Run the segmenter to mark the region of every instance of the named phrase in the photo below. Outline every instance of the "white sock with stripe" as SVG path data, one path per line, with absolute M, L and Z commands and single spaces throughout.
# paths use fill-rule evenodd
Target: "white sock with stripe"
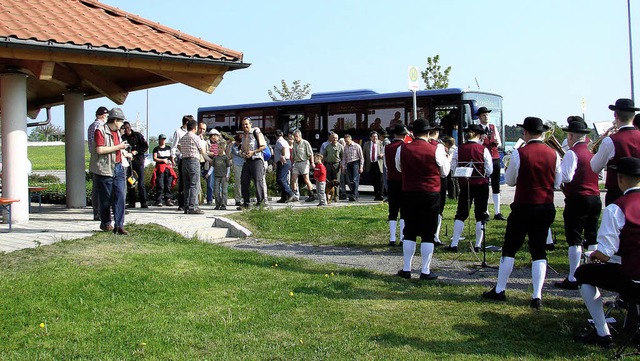
M 416 242 L 414 241 L 404 240 L 403 245 L 403 271 L 411 271 L 411 266 L 413 257 L 415 253 L 416 247 Z
M 503 256 L 501 258 L 498 273 L 498 278 L 497 283 L 495 288 L 497 293 L 499 293 L 505 290 L 509 278 L 514 266 L 514 261 L 515 261 L 513 257 L 509 257 Z
M 396 240 L 396 231 L 397 221 L 393 220 L 390 220 L 389 222 L 390 238 L 390 242 L 395 242 Z
M 431 243 L 422 242 L 421 245 L 422 264 L 422 268 L 421 272 L 425 274 L 430 274 L 430 266 L 434 249 L 434 245 L 435 244 Z

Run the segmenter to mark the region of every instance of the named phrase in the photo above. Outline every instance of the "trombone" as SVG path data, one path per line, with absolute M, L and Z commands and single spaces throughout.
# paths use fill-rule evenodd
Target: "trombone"
M 603 139 L 607 137 L 616 133 L 617 133 L 618 129 L 615 124 L 608 129 L 601 135 L 600 135 L 598 139 L 588 145 L 588 150 L 594 154 L 596 154 Z

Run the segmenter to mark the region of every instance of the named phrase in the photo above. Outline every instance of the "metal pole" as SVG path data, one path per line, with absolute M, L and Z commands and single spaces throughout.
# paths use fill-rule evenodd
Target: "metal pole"
M 149 139 L 149 89 L 146 89 L 146 136 L 147 142 Z
M 413 90 L 413 114 L 414 112 L 413 121 L 415 122 L 416 119 L 417 121 L 417 91 L 415 90 Z
M 630 7 L 630 0 L 627 0 L 628 10 L 628 19 L 629 45 L 630 65 L 630 69 L 631 91 L 631 98 L 635 103 L 634 90 L 634 82 L 633 61 L 632 38 Z

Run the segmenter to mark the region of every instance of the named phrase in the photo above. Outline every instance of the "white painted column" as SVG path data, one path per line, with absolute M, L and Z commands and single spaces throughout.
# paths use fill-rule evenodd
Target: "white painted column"
M 5 73 L 0 76 L 0 85 L 2 117 L 2 155 L 3 159 L 2 182 L 2 197 L 7 198 L 18 199 L 21 201 L 12 204 L 12 224 L 29 222 L 28 175 L 27 148 L 27 75 L 20 73 Z
M 86 187 L 85 164 L 84 127 L 84 93 L 73 91 L 68 91 L 64 95 L 65 133 L 65 158 L 66 180 L 66 202 L 67 208 L 81 208 L 86 206 Z

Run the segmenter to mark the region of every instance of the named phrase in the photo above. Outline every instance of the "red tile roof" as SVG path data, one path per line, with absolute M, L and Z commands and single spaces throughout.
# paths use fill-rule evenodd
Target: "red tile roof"
M 126 51 L 133 50 L 153 54 L 171 54 L 169 55 L 241 62 L 244 54 L 200 39 L 94 0 L 2 0 L 0 11 L 0 37 L 47 42 L 58 44 L 76 45 L 85 48 L 90 47 L 97 48 L 118 49 Z M 96 26 L 96 24 L 109 24 L 110 26 Z

